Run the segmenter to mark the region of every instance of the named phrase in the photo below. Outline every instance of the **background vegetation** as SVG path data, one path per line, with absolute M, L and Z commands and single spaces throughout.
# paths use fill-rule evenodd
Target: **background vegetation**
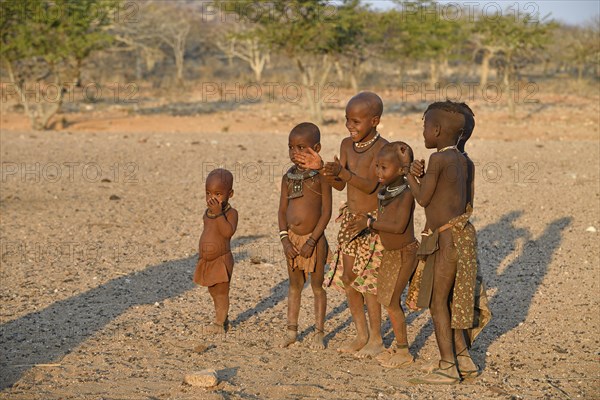
M 346 0 L 334 3 L 322 0 L 262 1 L 258 0 L 212 1 L 23 0 L 0 2 L 1 68 L 3 104 L 12 98 L 29 117 L 34 129 L 49 129 L 55 115 L 78 102 L 112 101 L 138 112 L 140 99 L 153 95 L 175 102 L 207 88 L 221 93 L 233 84 L 267 88 L 292 82 L 303 91 L 309 110 L 315 121 L 322 122 L 328 95 L 334 88 L 371 89 L 386 88 L 406 90 L 406 82 L 435 86 L 467 82 L 480 88 L 493 86 L 506 91 L 540 81 L 568 81 L 580 89 L 591 83 L 597 86 L 600 78 L 600 20 L 595 15 L 583 26 L 568 26 L 524 9 L 476 9 L 427 1 L 397 2 L 394 8 L 382 11 L 357 0 Z M 513 116 L 517 102 L 514 96 L 506 96 L 506 113 Z M 223 95 L 212 100 L 203 95 L 199 102 L 220 101 Z M 237 95 L 228 100 L 243 101 Z M 96 93 L 103 88 L 102 99 Z

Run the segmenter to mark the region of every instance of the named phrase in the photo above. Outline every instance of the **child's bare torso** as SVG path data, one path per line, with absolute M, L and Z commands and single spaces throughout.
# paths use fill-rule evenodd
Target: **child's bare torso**
M 402 248 L 415 241 L 413 217 L 414 205 L 414 199 L 410 211 L 410 217 L 404 232 L 400 233 L 396 233 L 380 231 L 378 232 L 385 250 L 394 250 Z M 407 211 L 402 209 L 404 196 L 412 196 L 408 189 L 395 198 L 383 208 L 383 212 L 379 212 L 377 219 L 378 221 L 387 222 L 395 222 L 401 217 L 399 216 Z
M 213 260 L 231 251 L 230 244 L 230 239 L 225 237 L 219 232 L 217 219 L 209 218 L 205 212 L 203 219 L 204 226 L 199 243 L 199 252 L 200 258 L 209 261 Z M 233 209 L 229 209 L 226 214 L 228 217 L 233 211 Z M 223 218 L 222 216 L 217 218 Z
M 322 197 L 321 176 L 317 174 L 314 177 L 303 180 L 303 185 L 302 196 L 300 197 L 289 199 L 286 214 L 286 220 L 289 228 L 295 233 L 299 235 L 305 235 L 313 232 L 322 214 Z M 291 192 L 290 187 L 290 180 L 286 177 L 286 181 L 288 184 L 288 196 Z
M 467 200 L 467 179 L 468 171 L 467 162 L 464 156 L 460 152 L 453 150 L 441 152 L 440 155 L 438 165 L 440 169 L 435 189 L 430 202 L 425 208 L 425 212 L 429 228 L 434 230 L 444 225 L 451 219 L 463 214 L 465 212 Z
M 346 160 L 345 166 L 348 170 L 357 176 L 370 179 L 375 183 L 377 179 L 375 174 L 374 159 L 384 145 L 389 142 L 381 137 L 373 144 L 372 148 L 360 153 L 354 150 L 352 139 L 348 138 L 344 139 L 341 146 L 342 157 Z M 346 184 L 347 196 L 347 204 L 350 211 L 354 214 L 371 212 L 378 207 L 377 190 L 375 190 L 371 193 L 366 193 L 355 187 L 350 183 Z

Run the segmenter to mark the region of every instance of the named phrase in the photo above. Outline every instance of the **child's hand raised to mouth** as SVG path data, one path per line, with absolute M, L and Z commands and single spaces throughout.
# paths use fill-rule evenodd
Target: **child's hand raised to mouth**
M 210 212 L 214 214 L 220 214 L 222 211 L 222 205 L 220 201 L 215 198 L 210 198 L 207 202 L 207 206 Z

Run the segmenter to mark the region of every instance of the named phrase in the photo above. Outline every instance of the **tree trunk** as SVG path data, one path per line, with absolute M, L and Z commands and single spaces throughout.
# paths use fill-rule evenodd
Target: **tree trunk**
M 582 82 L 583 78 L 584 68 L 584 64 L 582 63 L 578 63 L 577 68 L 577 82 L 580 83 Z
M 484 50 L 484 51 L 481 62 L 480 81 L 480 85 L 482 88 L 486 86 L 488 81 L 489 73 L 489 68 L 490 60 L 492 56 L 492 53 L 488 50 Z
M 312 119 L 318 124 L 322 124 L 324 122 L 322 104 L 323 100 L 322 92 L 333 64 L 328 55 L 324 55 L 321 63 L 318 64 L 318 67 L 309 66 L 305 66 L 299 58 L 296 58 L 296 63 L 301 74 L 303 86 L 303 95 L 308 102 L 309 110 Z M 319 76 L 317 79 L 317 73 Z
M 438 77 L 442 78 L 448 75 L 449 65 L 448 57 L 445 55 L 443 55 L 439 64 L 438 73 Z
M 176 81 L 178 86 L 182 87 L 183 85 L 183 78 L 184 56 L 184 52 L 183 48 L 179 47 L 175 49 L 176 78 Z
M 251 48 L 249 62 L 250 60 L 250 66 L 254 73 L 256 82 L 261 82 L 262 78 L 262 73 L 269 58 L 269 54 L 264 54 L 262 53 L 257 41 L 254 39 L 255 41 L 251 43 Z
M 262 67 L 255 67 L 257 68 L 252 68 L 254 73 L 256 83 L 260 83 L 262 79 Z
M 173 50 L 175 59 L 176 69 L 176 81 L 178 86 L 182 87 L 184 83 L 183 76 L 186 39 L 189 32 L 190 27 L 187 25 L 183 25 L 176 35 L 171 39 L 167 39 L 163 38 L 163 42 L 169 45 Z
M 404 61 L 400 61 L 397 65 L 396 69 L 401 85 L 404 81 L 404 76 L 406 68 L 405 63 Z
M 507 62 L 504 71 L 503 84 L 504 82 L 504 93 L 507 97 L 507 102 L 508 106 L 509 114 L 511 118 L 515 118 L 516 114 L 516 108 L 514 98 L 515 94 L 513 88 L 514 81 L 512 71 L 511 72 L 512 61 L 510 57 L 507 57 Z
M 358 81 L 356 74 L 353 70 L 350 74 L 350 84 L 354 93 L 358 93 L 359 92 Z
M 61 81 L 57 76 L 56 82 L 55 82 L 58 88 L 58 96 L 56 101 L 50 102 L 46 99 L 36 100 L 33 105 L 29 103 L 21 85 L 15 78 L 13 67 L 10 61 L 6 60 L 5 64 L 8 72 L 10 82 L 13 84 L 19 96 L 20 102 L 23 106 L 26 114 L 30 120 L 31 126 L 34 130 L 44 130 L 49 128 L 48 123 L 53 116 L 59 111 L 63 101 L 63 89 Z M 50 103 L 49 107 L 45 107 L 46 103 Z
M 42 113 L 39 119 L 39 129 L 45 130 L 50 128 L 49 122 L 54 115 L 57 114 L 62 104 L 63 97 L 62 94 L 62 89 L 61 94 L 59 100 L 47 109 L 42 108 Z
M 339 61 L 340 60 L 336 60 L 334 64 L 335 69 L 336 71 L 337 77 L 340 83 L 342 83 L 344 80 L 344 72 Z
M 435 58 L 431 58 L 429 68 L 430 66 L 430 81 L 431 85 L 435 86 L 436 83 L 438 83 L 438 63 L 436 59 Z
M 78 59 L 76 60 L 75 73 L 75 82 L 76 82 L 75 86 L 80 87 L 81 87 L 81 70 L 83 61 L 82 59 Z
M 323 91 L 325 86 L 327 82 L 328 77 L 332 67 L 333 67 L 333 63 L 328 55 L 324 55 L 322 63 L 319 64 L 321 68 L 320 71 L 320 78 L 318 82 L 317 81 L 318 87 L 317 93 L 318 95 L 316 105 L 317 111 L 316 115 L 317 119 L 320 123 L 324 123 L 323 108 Z
M 135 75 L 137 80 L 140 81 L 143 79 L 143 72 L 141 56 L 138 51 L 137 53 L 136 51 L 135 62 L 136 60 L 135 67 Z

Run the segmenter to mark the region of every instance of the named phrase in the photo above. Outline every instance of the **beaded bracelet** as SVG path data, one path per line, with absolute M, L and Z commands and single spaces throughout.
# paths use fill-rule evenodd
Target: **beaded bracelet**
M 371 216 L 369 216 L 368 219 L 367 223 L 367 227 L 370 229 L 373 229 L 373 225 L 376 220 L 376 219 Z

